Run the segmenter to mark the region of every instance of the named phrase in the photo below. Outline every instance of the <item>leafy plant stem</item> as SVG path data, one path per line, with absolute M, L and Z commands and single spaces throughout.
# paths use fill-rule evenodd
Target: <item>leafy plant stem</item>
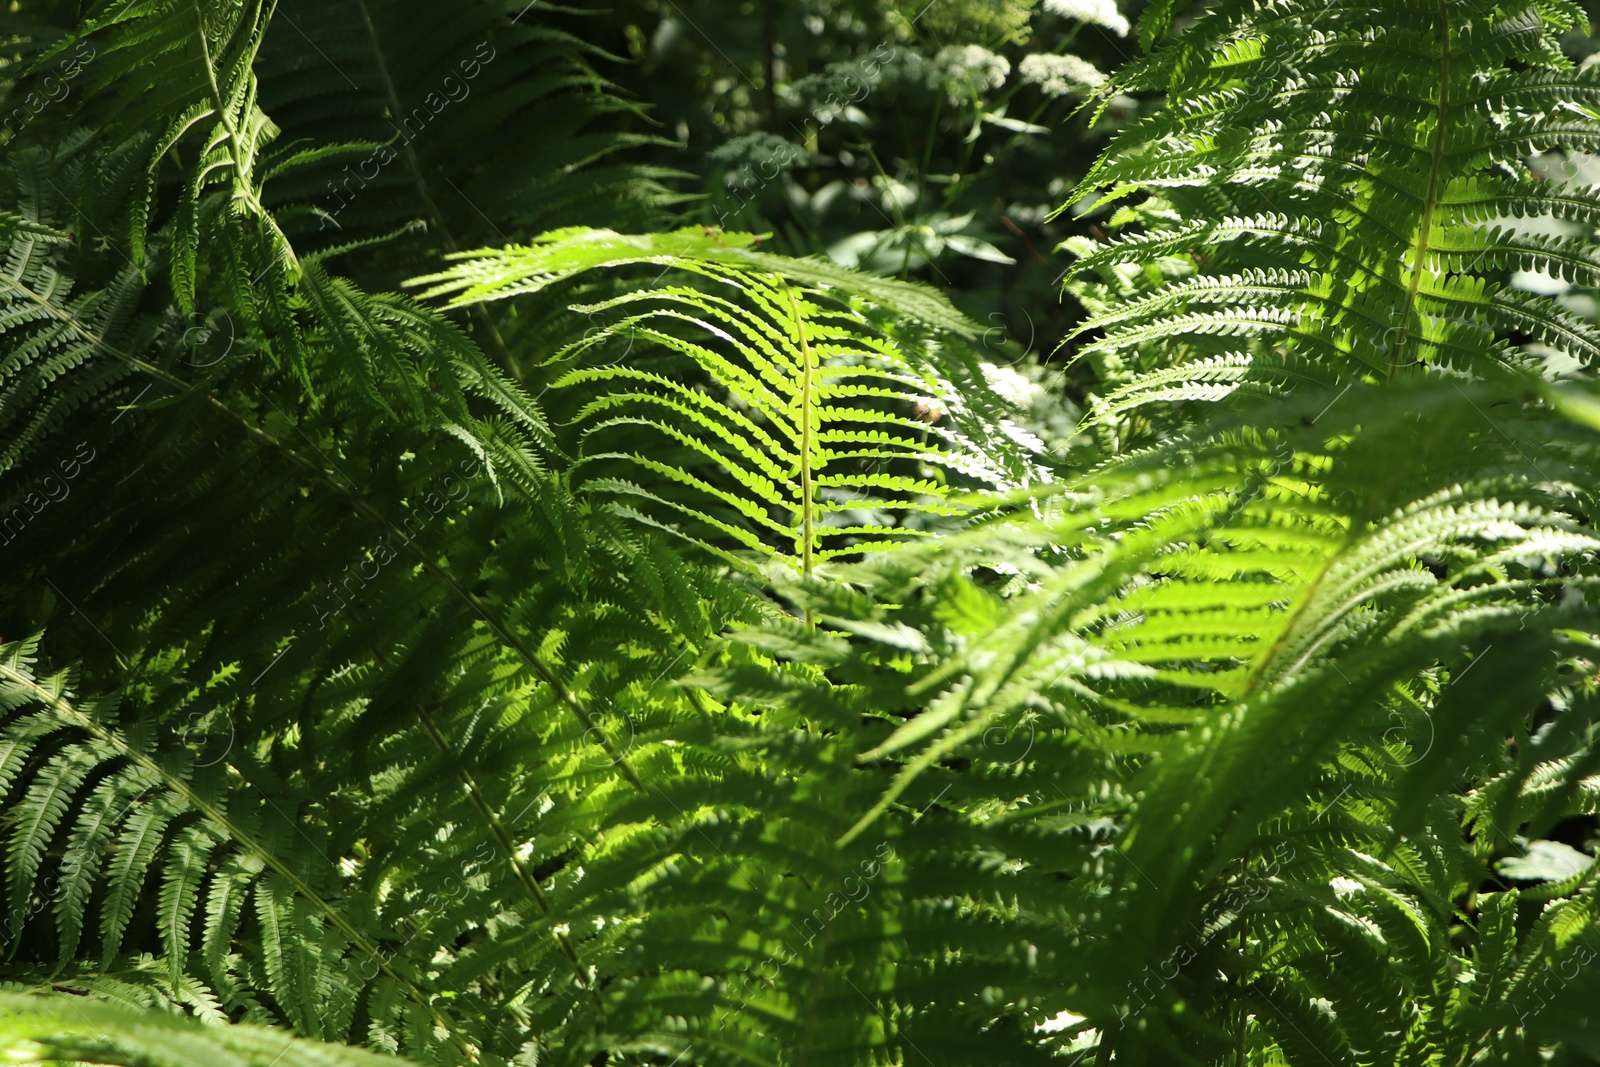
M 1450 90 L 1452 51 L 1449 0 L 1439 0 L 1440 66 L 1439 94 L 1430 160 L 1430 167 L 1423 208 L 1411 257 L 1411 273 L 1400 323 L 1409 338 L 1418 295 L 1426 269 L 1426 260 L 1431 248 L 1431 232 L 1443 174 L 1451 101 Z M 1402 362 L 1397 352 L 1392 355 L 1385 377 L 1392 381 Z M 1421 344 L 1419 337 L 1415 345 L 1405 346 L 1412 349 Z

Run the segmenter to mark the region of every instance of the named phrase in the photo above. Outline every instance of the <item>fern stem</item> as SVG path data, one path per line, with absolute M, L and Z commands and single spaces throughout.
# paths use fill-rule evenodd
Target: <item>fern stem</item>
M 519 883 L 545 916 L 550 916 L 551 908 L 547 897 L 519 857 L 509 835 L 470 772 L 439 729 L 431 714 L 426 708 L 419 706 L 415 709 L 424 730 L 440 753 L 452 762 L 457 776 L 461 781 L 472 803 L 484 820 L 497 845 L 504 853 Z M 562 952 L 575 967 L 581 984 L 590 986 L 582 964 L 566 933 L 558 930 L 553 934 Z
M 1295 628 L 1312 604 L 1333 567 L 1356 542 L 1357 538 L 1355 527 L 1353 523 L 1351 529 L 1343 543 L 1328 555 L 1315 575 L 1305 587 L 1303 595 L 1270 647 L 1249 672 L 1239 691 L 1238 700 L 1242 703 L 1251 696 L 1276 657 L 1288 643 Z
M 813 572 L 815 529 L 813 473 L 811 463 L 814 444 L 813 419 L 813 355 L 806 337 L 799 300 L 792 287 L 780 281 L 790 304 L 797 342 L 802 356 L 802 374 L 800 404 L 800 430 L 799 458 L 801 489 L 801 542 L 799 546 L 803 573 L 808 576 Z M 811 623 L 811 611 L 806 610 L 807 623 Z
M 1452 60 L 1449 0 L 1439 0 L 1439 24 L 1442 37 L 1440 59 L 1440 87 L 1427 190 L 1412 254 L 1411 273 L 1401 319 L 1408 338 L 1425 267 L 1425 259 L 1431 249 L 1431 231 L 1442 176 L 1446 144 L 1447 124 L 1450 107 L 1450 85 Z M 1400 365 L 1398 355 L 1392 353 L 1385 380 L 1392 380 Z M 1416 342 L 1420 347 L 1420 335 Z
M 241 195 L 256 217 L 266 223 L 277 237 L 276 246 L 292 266 L 299 264 L 293 248 L 271 214 L 264 207 L 251 183 L 246 163 L 250 156 L 237 125 L 233 120 L 217 80 L 209 43 L 207 26 L 198 0 L 191 0 L 198 27 L 197 37 L 207 78 L 212 106 L 228 137 L 236 185 L 236 195 Z M 255 24 L 259 26 L 270 20 L 271 10 L 262 18 L 258 8 Z M 260 32 L 255 35 L 252 52 L 259 50 Z M 252 69 L 244 77 L 254 78 Z

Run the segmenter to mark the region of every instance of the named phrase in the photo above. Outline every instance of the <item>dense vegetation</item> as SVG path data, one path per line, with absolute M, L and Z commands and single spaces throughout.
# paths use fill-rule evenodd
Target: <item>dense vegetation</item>
M 1043 0 L 623 0 L 605 11 L 499 0 L 16 0 L 0 19 L 0 867 L 0 1041 L 10 1062 L 371 1065 L 1582 1064 L 1600 1062 L 1600 571 L 1599 80 L 1588 14 L 1571 0 Z

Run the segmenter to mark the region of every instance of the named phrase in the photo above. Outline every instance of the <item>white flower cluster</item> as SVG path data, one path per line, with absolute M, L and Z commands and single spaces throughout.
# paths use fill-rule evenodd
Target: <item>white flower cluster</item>
M 1045 391 L 1039 385 L 1009 366 L 1001 366 L 983 360 L 979 366 L 991 389 L 1003 399 L 1021 409 L 1026 409 L 1036 402 Z
M 952 104 L 959 104 L 969 99 L 975 93 L 980 96 L 1001 87 L 1011 70 L 1010 61 L 978 45 L 946 46 L 934 58 L 934 70 L 929 83 L 931 87 L 945 86 Z
M 1106 81 L 1106 76 L 1090 63 L 1074 55 L 1032 54 L 1023 59 L 1019 65 L 1019 74 L 1024 81 L 1038 85 L 1046 96 L 1060 96 L 1083 89 L 1096 89 Z
M 880 78 L 882 83 L 888 86 L 902 85 L 906 86 L 931 84 L 934 80 L 934 70 L 932 60 L 904 46 L 896 46 L 890 49 L 890 54 L 882 65 Z
M 1130 22 L 1118 11 L 1116 0 L 1044 0 L 1043 8 L 1047 11 L 1063 17 L 1076 19 L 1104 27 L 1124 36 L 1129 32 Z

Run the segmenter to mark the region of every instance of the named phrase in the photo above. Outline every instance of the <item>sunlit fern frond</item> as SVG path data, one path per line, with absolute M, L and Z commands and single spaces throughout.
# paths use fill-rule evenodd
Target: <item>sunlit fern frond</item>
M 1020 1007 L 1079 1020 L 1044 1043 L 1072 1054 L 1097 1046 L 1127 1063 L 1224 1062 L 1242 1042 L 1252 1062 L 1402 1063 L 1445 1041 L 1467 1062 L 1490 1047 L 1535 1048 L 1575 996 L 1547 968 L 1569 974 L 1600 946 L 1593 917 L 1596 870 L 1522 894 L 1515 951 L 1546 995 L 1501 982 L 1462 1000 L 1451 992 L 1500 935 L 1460 930 L 1459 900 L 1497 891 L 1489 862 L 1516 850 L 1510 838 L 1593 793 L 1591 745 L 1600 723 L 1592 670 L 1595 531 L 1586 520 L 1597 442 L 1591 430 L 1552 418 L 1535 398 L 1514 410 L 1497 386 L 1426 382 L 1354 389 L 1307 426 L 1337 393 L 1306 394 L 1125 458 L 1036 502 L 1041 511 L 823 571 L 782 588 L 817 630 L 785 622 L 739 636 L 783 664 L 763 685 L 743 663 L 723 671 L 713 691 L 780 694 L 814 686 L 818 664 L 840 683 L 831 700 L 870 698 L 856 764 L 881 790 L 839 842 L 913 839 L 927 818 L 986 842 L 977 848 L 1014 893 L 1016 936 L 1041 947 L 1038 974 L 1060 974 L 1054 994 L 1033 986 L 1034 971 L 989 979 L 988 1003 Z M 1526 774 L 1504 771 L 1509 733 L 1543 793 L 1489 830 L 1482 802 L 1464 809 L 1449 793 L 1463 779 L 1502 795 Z M 956 1023 L 922 1017 L 910 993 L 883 1001 L 921 1042 L 956 1041 Z M 1037 878 L 1054 889 L 1054 910 L 1024 906 Z M 1049 913 L 1062 943 L 1025 927 Z M 1435 429 L 1420 447 L 1407 426 L 1414 416 Z M 1051 843 L 1033 853 L 1024 827 Z M 1411 463 L 1390 460 L 1404 442 Z
M 552 389 L 577 391 L 584 399 L 573 418 L 582 428 L 581 481 L 589 491 L 632 498 L 627 510 L 660 525 L 688 519 L 690 536 L 713 551 L 787 560 L 807 572 L 818 562 L 924 534 L 917 516 L 964 515 L 961 487 L 1009 487 L 1034 478 L 1027 452 L 999 427 L 1007 408 L 960 346 L 932 343 L 883 321 L 882 312 L 970 333 L 972 327 L 941 299 L 917 285 L 856 275 L 821 262 L 788 260 L 756 252 L 748 235 L 694 232 L 631 238 L 604 230 L 555 231 L 530 247 L 473 254 L 443 274 L 416 280 L 459 306 L 530 293 L 600 268 L 660 268 L 618 296 L 573 308 L 595 324 L 559 353 L 558 361 L 580 364 L 552 379 Z M 663 280 L 672 269 L 690 276 L 683 282 Z
M 1101 416 L 1114 422 L 1154 403 L 1218 399 L 1238 391 L 1275 393 L 1302 381 L 1389 380 L 1428 370 L 1471 375 L 1492 367 L 1593 365 L 1600 352 L 1600 331 L 1557 299 L 1510 283 L 1513 276 L 1592 286 L 1600 266 L 1588 238 L 1600 214 L 1593 188 L 1543 179 L 1528 163 L 1530 153 L 1586 152 L 1600 141 L 1600 83 L 1592 66 L 1578 68 L 1560 51 L 1559 36 L 1588 23 L 1575 4 L 1470 0 L 1389 4 L 1380 18 L 1366 5 L 1279 1 L 1266 5 L 1220 4 L 1122 73 L 1119 91 L 1167 91 L 1167 105 L 1120 135 L 1073 196 L 1112 203 L 1148 192 L 1148 206 L 1120 209 L 1113 224 L 1140 223 L 1132 234 L 1100 242 L 1077 240 L 1078 272 L 1085 280 L 1144 270 L 1140 296 L 1097 311 L 1082 327 L 1092 358 L 1147 370 L 1107 384 Z M 1175 4 L 1150 9 L 1146 28 L 1165 26 Z M 1159 265 L 1175 259 L 1190 269 L 1162 277 Z
M 129 1067 L 163 1067 L 174 1064 L 207 1064 L 216 1067 L 271 1067 L 278 1063 L 314 1064 L 318 1067 L 404 1067 L 407 1061 L 362 1050 L 291 1037 L 278 1030 L 257 1026 L 209 1027 L 156 1012 L 143 1012 L 64 994 L 42 996 L 0 992 L 0 1051 L 16 1062 L 91 1063 Z

